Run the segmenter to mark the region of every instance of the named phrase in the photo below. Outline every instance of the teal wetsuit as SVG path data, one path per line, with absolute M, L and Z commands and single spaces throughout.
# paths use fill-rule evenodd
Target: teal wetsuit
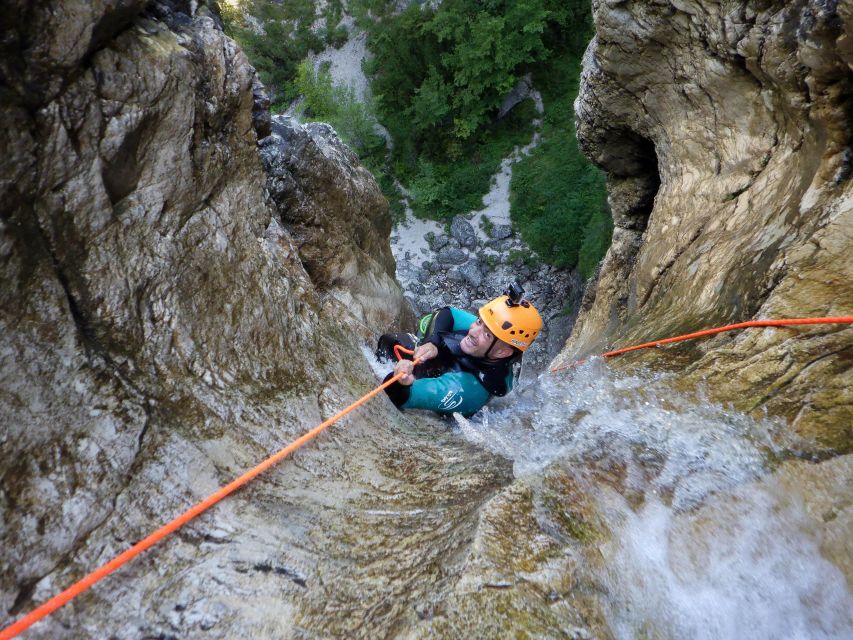
M 493 361 L 474 358 L 461 351 L 459 344 L 478 317 L 470 313 L 453 307 L 445 307 L 435 312 L 427 327 L 422 327 L 424 335 L 418 344 L 432 342 L 438 349 L 438 356 L 416 366 L 414 372 L 416 380 L 410 387 L 396 383 L 387 388 L 386 393 L 400 409 L 424 409 L 444 414 L 459 413 L 468 417 L 481 409 L 492 396 L 504 396 L 512 388 L 512 358 Z M 409 346 L 400 334 L 386 334 L 380 341 L 380 349 L 384 340 L 386 344 L 400 343 Z

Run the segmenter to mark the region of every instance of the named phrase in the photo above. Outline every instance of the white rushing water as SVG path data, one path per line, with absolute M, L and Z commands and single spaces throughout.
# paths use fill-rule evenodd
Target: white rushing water
M 689 399 L 671 390 L 664 376 L 617 376 L 598 359 L 570 372 L 545 376 L 470 420 L 458 419 L 464 436 L 513 460 L 516 476 L 537 475 L 555 461 L 582 476 L 589 469 L 624 469 L 624 478 L 618 490 L 605 483 L 591 484 L 598 510 L 612 536 L 601 548 L 606 561 L 599 577 L 607 592 L 605 607 L 611 629 L 619 639 L 734 639 L 853 638 L 853 597 L 842 572 L 822 556 L 817 533 L 802 504 L 789 498 L 771 471 L 769 459 L 799 446 L 772 421 L 757 421 L 697 397 Z

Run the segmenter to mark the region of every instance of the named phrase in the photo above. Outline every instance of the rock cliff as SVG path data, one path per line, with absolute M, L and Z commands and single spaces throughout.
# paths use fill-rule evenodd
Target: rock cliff
M 853 8 L 850 3 L 798 0 L 794 2 L 707 2 L 700 0 L 636 2 L 598 0 L 593 2 L 596 36 L 587 50 L 576 108 L 579 140 L 586 154 L 608 173 L 609 199 L 615 222 L 613 241 L 596 282 L 589 287 L 579 322 L 562 355 L 566 360 L 602 350 L 752 318 L 853 315 L 853 73 Z M 784 416 L 798 433 L 818 439 L 816 449 L 853 450 L 853 328 L 830 326 L 812 329 L 754 330 L 628 357 L 623 362 L 676 368 L 689 388 L 705 382 L 712 395 L 745 410 Z
M 395 264 L 389 244 L 391 221 L 389 206 L 372 175 L 359 163 L 356 154 L 342 143 L 333 129 L 324 123 L 310 123 L 303 126 L 288 116 L 274 116 L 272 124 L 272 134 L 261 141 L 261 151 L 268 177 L 267 187 L 282 222 L 296 242 L 303 263 L 317 289 L 327 294 L 334 313 L 344 321 L 349 320 L 353 329 L 365 338 L 374 338 L 378 327 L 382 331 L 395 327 L 413 326 L 414 315 L 402 297 L 399 284 L 395 280 Z
M 0 626 L 33 608 L 373 387 L 374 376 L 358 353 L 355 333 L 374 333 L 404 315 L 387 244 L 388 213 L 372 182 L 329 128 L 268 119 L 254 72 L 205 4 L 187 0 L 28 1 L 13 0 L 0 21 Z M 423 637 L 532 634 L 545 638 L 612 637 L 602 603 L 609 591 L 598 575 L 611 542 L 596 495 L 638 480 L 628 464 L 606 455 L 608 442 L 629 455 L 636 444 L 651 474 L 663 455 L 627 430 L 631 446 L 622 446 L 609 405 L 631 405 L 642 434 L 662 421 L 640 394 L 628 398 L 624 380 L 601 385 L 592 374 L 576 382 L 553 378 L 519 400 L 522 411 L 492 414 L 505 435 L 475 447 L 441 421 L 398 412 L 381 396 L 322 438 L 31 629 L 27 638 Z M 849 14 L 802 3 L 739 10 L 734 4 L 596 3 L 599 36 L 588 55 L 581 127 L 587 149 L 608 170 L 618 233 L 570 349 L 574 352 L 747 315 L 849 312 L 849 141 L 842 116 L 849 94 Z M 795 425 L 806 434 L 824 416 L 830 425 L 849 424 L 849 347 L 840 331 L 823 328 L 795 342 L 772 330 L 674 351 L 662 364 L 687 363 L 687 382 L 709 377 L 717 394 L 762 393 L 760 405 L 786 415 L 796 407 Z M 778 483 L 828 492 L 803 498 L 821 533 L 821 547 L 850 573 L 847 539 L 849 459 L 817 465 L 789 464 Z M 570 456 L 513 482 L 510 458 L 530 448 L 529 463 Z M 667 68 L 686 89 L 655 81 Z M 686 432 L 696 417 L 687 411 L 672 433 Z M 824 447 L 844 447 L 836 430 L 822 439 Z M 764 381 L 777 365 L 787 371 L 774 386 Z M 577 441 L 572 458 L 560 437 Z
M 323 255 L 321 250 L 301 256 L 285 214 L 309 209 L 337 217 L 337 242 L 326 262 L 346 270 L 345 278 L 368 281 L 358 292 L 383 298 L 376 314 L 350 306 L 351 321 L 375 335 L 405 310 L 400 290 L 392 281 L 387 212 L 365 170 L 339 163 L 324 170 L 326 183 L 351 196 L 312 204 L 313 192 L 296 202 L 273 203 L 266 192 L 267 177 L 257 146 L 257 134 L 268 134 L 255 76 L 243 53 L 220 31 L 215 14 L 198 2 L 16 2 L 5 8 L 2 26 L 2 125 L 0 129 L 0 426 L 0 616 L 5 624 L 145 534 L 366 391 L 372 378 L 351 335 L 324 299 L 322 287 L 336 282 L 303 267 Z M 79 617 L 71 606 L 41 627 L 42 637 L 104 637 L 108 617 L 121 638 L 214 626 L 241 604 L 192 606 L 161 599 L 164 615 L 141 609 L 139 603 L 164 586 L 157 565 L 170 566 L 167 590 L 187 586 L 177 577 L 188 559 L 208 555 L 198 544 L 210 544 L 218 561 L 194 574 L 194 580 L 224 579 L 215 550 L 238 527 L 246 526 L 266 542 L 234 565 L 234 576 L 248 583 L 274 554 L 271 545 L 280 534 L 257 499 L 199 523 L 155 561 L 128 571 L 129 601 L 93 592 L 85 597 L 104 605 Z M 379 406 L 361 429 L 395 421 Z M 312 176 L 295 175 L 290 182 L 305 191 Z M 219 628 L 224 637 L 240 635 L 223 622 Z

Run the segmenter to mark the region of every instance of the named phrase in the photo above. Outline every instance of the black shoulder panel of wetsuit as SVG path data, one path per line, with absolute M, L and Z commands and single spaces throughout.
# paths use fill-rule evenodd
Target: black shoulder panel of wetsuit
M 443 341 L 441 335 L 443 333 L 452 332 L 454 321 L 453 315 L 449 307 L 443 307 L 435 312 L 426 335 L 422 341 L 422 344 L 428 342 L 433 343 L 436 347 L 440 347 Z
M 500 366 L 479 371 L 477 377 L 486 390 L 492 395 L 499 397 L 505 396 L 508 391 L 506 380 L 509 373 L 506 367 Z
M 511 374 L 513 362 L 511 358 L 495 361 L 488 361 L 463 355 L 456 358 L 462 369 L 474 374 L 478 380 L 491 395 L 501 397 L 508 393 L 507 377 Z
M 408 401 L 411 391 L 411 387 L 396 382 L 385 388 L 385 392 L 398 409 L 399 408 Z M 394 374 L 394 372 L 390 372 L 382 382 L 387 382 Z

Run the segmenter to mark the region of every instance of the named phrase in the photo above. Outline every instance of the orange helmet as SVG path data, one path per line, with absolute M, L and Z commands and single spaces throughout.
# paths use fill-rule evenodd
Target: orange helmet
M 479 315 L 483 322 L 495 337 L 512 346 L 522 351 L 527 349 L 539 333 L 543 325 L 542 320 L 538 312 L 529 301 L 522 299 L 515 304 L 508 295 L 503 295 L 487 303 L 479 309 Z

